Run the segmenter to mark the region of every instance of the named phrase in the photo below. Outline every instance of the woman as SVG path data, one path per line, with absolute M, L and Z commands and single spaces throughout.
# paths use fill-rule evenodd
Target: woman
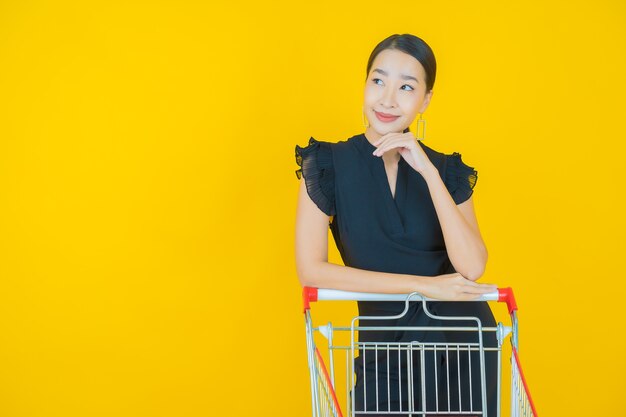
M 425 145 L 409 128 L 419 113 L 420 119 L 432 99 L 437 64 L 432 50 L 422 39 L 410 34 L 395 34 L 380 42 L 372 52 L 367 65 L 363 112 L 368 121 L 365 132 L 336 143 L 318 141 L 311 137 L 306 147 L 296 146 L 297 177 L 306 179 L 300 184 L 296 222 L 296 256 L 297 274 L 302 285 L 351 291 L 386 293 L 419 293 L 438 300 L 461 301 L 472 300 L 497 289 L 495 285 L 476 283 L 485 270 L 487 254 L 474 211 L 472 195 L 478 172 L 463 162 L 459 153 L 443 154 Z M 419 355 L 414 357 L 411 375 L 404 357 L 375 356 L 371 351 L 359 351 L 359 357 L 355 358 L 356 383 L 352 394 L 357 412 L 381 410 L 407 411 L 407 378 L 413 374 L 413 407 L 421 411 L 425 399 L 427 410 L 481 411 L 480 373 L 478 356 L 436 354 L 424 364 L 427 383 L 426 396 L 422 398 Z M 362 332 L 358 341 L 434 342 L 459 343 L 476 341 L 476 335 L 407 331 L 381 332 Z M 431 312 L 444 316 L 475 316 L 480 318 L 483 326 L 496 326 L 492 313 L 486 302 L 433 302 L 428 304 Z M 457 325 L 468 326 L 467 322 L 433 320 L 424 313 L 421 303 L 415 301 L 402 319 L 360 320 L 360 326 L 377 325 Z M 387 316 L 400 313 L 404 308 L 404 302 L 358 302 L 359 314 L 363 316 Z M 486 353 L 488 416 L 495 416 L 497 358 Z M 327 226 L 329 225 L 345 266 L 328 263 Z M 485 337 L 485 345 L 495 345 L 495 337 Z M 439 371 L 439 378 L 434 378 L 435 366 Z M 377 382 L 382 389 L 375 391 Z

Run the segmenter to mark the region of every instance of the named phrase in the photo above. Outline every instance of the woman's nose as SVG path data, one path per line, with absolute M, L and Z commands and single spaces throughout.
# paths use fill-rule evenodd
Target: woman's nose
M 385 106 L 386 107 L 394 107 L 395 105 L 395 91 L 392 89 L 387 88 L 389 89 L 385 89 L 385 90 L 382 97 L 381 98 L 381 104 Z

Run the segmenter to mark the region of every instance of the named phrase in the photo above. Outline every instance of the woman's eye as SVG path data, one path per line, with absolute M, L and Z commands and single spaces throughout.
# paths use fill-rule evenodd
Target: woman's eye
M 411 86 L 407 84 L 406 84 L 401 87 L 408 87 L 411 89 L 409 90 L 405 90 L 407 91 L 411 91 L 415 89 Z M 382 80 L 378 78 L 375 78 L 371 80 L 376 84 L 378 84 L 378 81 L 382 81 Z

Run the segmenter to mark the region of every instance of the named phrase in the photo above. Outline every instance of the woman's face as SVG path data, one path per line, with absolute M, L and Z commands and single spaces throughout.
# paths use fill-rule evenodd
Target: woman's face
M 381 136 L 391 132 L 401 132 L 412 124 L 418 114 L 425 111 L 432 96 L 432 90 L 426 95 L 425 70 L 418 60 L 410 55 L 398 50 L 386 49 L 379 53 L 372 64 L 371 69 L 365 84 L 364 95 L 364 113 L 369 122 L 370 126 L 367 130 L 372 129 Z

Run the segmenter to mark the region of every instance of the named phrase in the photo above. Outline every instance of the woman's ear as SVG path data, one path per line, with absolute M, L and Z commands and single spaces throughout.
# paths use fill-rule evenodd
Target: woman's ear
M 425 96 L 425 98 L 419 113 L 424 113 L 429 104 L 433 94 L 433 89 L 431 89 Z

